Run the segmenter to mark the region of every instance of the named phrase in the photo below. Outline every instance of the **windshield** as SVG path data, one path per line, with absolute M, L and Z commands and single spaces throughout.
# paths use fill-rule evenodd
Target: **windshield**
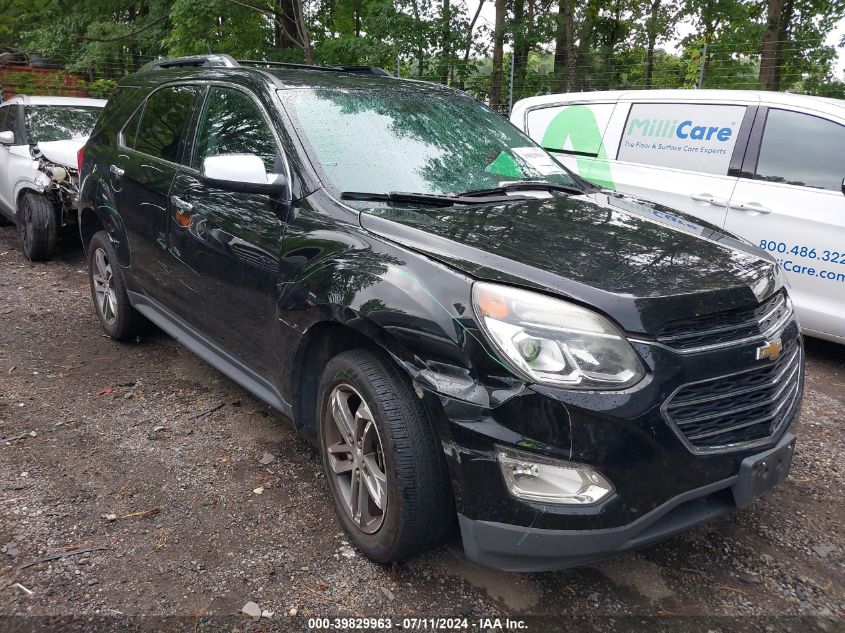
M 338 192 L 415 192 L 429 194 L 450 194 L 495 187 L 511 181 L 535 180 L 576 187 L 573 177 L 553 158 L 500 116 L 469 97 L 433 94 L 426 92 L 382 90 L 350 90 L 334 88 L 279 90 L 280 96 L 326 185 Z
M 30 144 L 63 140 L 71 140 L 89 136 L 102 109 L 98 107 L 83 106 L 35 105 L 26 107 L 26 123 L 27 137 Z

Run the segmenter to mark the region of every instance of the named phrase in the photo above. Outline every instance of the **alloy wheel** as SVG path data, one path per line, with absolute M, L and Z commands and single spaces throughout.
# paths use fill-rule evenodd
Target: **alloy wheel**
M 323 417 L 323 432 L 329 476 L 347 514 L 361 531 L 368 534 L 376 533 L 384 522 L 388 502 L 387 479 L 383 445 L 371 409 L 357 390 L 346 382 L 334 387 L 328 399 L 328 412 Z
M 92 273 L 93 286 L 97 308 L 104 321 L 110 325 L 114 323 L 117 317 L 117 297 L 114 285 L 114 279 L 112 267 L 104 248 L 98 247 L 94 254 L 94 269 Z

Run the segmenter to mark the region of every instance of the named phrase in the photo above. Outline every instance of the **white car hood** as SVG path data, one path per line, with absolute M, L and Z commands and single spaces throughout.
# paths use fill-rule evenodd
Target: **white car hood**
M 45 142 L 38 143 L 37 146 L 47 160 L 66 167 L 77 168 L 77 151 L 84 146 L 88 139 L 87 137 L 81 137 L 76 139 Z

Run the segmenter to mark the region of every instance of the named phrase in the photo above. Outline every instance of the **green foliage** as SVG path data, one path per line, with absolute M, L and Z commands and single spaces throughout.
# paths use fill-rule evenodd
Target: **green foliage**
M 41 54 L 67 70 L 85 75 L 89 93 L 106 96 L 119 78 L 158 56 L 224 52 L 236 57 L 282 61 L 377 65 L 404 76 L 451 83 L 483 99 L 490 93 L 492 26 L 484 19 L 473 23 L 477 0 L 179 0 L 77 0 L 60 4 L 53 0 L 0 0 L 0 45 Z M 508 94 L 511 57 L 515 58 L 513 99 L 562 90 L 693 87 L 704 67 L 704 87 L 759 88 L 760 59 L 767 14 L 767 0 L 572 0 L 570 68 L 565 65 L 565 22 L 557 12 L 562 0 L 506 0 L 504 68 L 502 74 L 503 94 Z M 830 73 L 837 50 L 824 42 L 845 15 L 845 0 L 789 0 L 790 11 L 779 37 L 779 89 L 834 96 L 842 95 L 842 80 Z M 19 77 L 17 82 L 31 90 L 40 89 L 33 78 Z M 678 44 L 676 33 L 681 23 L 689 34 Z M 489 10 L 496 0 L 484 0 Z
M 98 79 L 93 81 L 82 83 L 84 89 L 90 97 L 108 99 L 116 87 L 117 82 L 112 79 Z

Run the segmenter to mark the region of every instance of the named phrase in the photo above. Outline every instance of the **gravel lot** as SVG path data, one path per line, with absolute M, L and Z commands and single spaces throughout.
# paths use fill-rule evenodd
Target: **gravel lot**
M 503 573 L 475 566 L 464 558 L 458 538 L 442 548 L 390 569 L 367 561 L 349 547 L 334 517 L 316 452 L 296 437 L 287 421 L 159 331 L 129 346 L 105 338 L 92 310 L 83 253 L 73 239 L 61 245 L 62 254 L 53 262 L 34 265 L 21 256 L 14 227 L 0 228 L 0 439 L 0 630 L 26 630 L 72 617 L 79 628 L 100 626 L 133 615 L 179 616 L 167 622 L 205 630 L 215 622 L 242 629 L 305 629 L 309 617 L 362 616 L 378 617 L 469 616 L 470 628 L 481 628 L 478 618 L 527 618 L 529 629 L 655 630 L 845 630 L 845 539 L 843 535 L 845 475 L 845 348 L 809 339 L 807 386 L 794 465 L 789 480 L 745 511 L 645 550 L 577 570 L 529 575 Z M 238 612 L 250 600 L 274 615 L 254 624 Z M 24 567 L 33 560 L 82 547 L 103 548 Z

